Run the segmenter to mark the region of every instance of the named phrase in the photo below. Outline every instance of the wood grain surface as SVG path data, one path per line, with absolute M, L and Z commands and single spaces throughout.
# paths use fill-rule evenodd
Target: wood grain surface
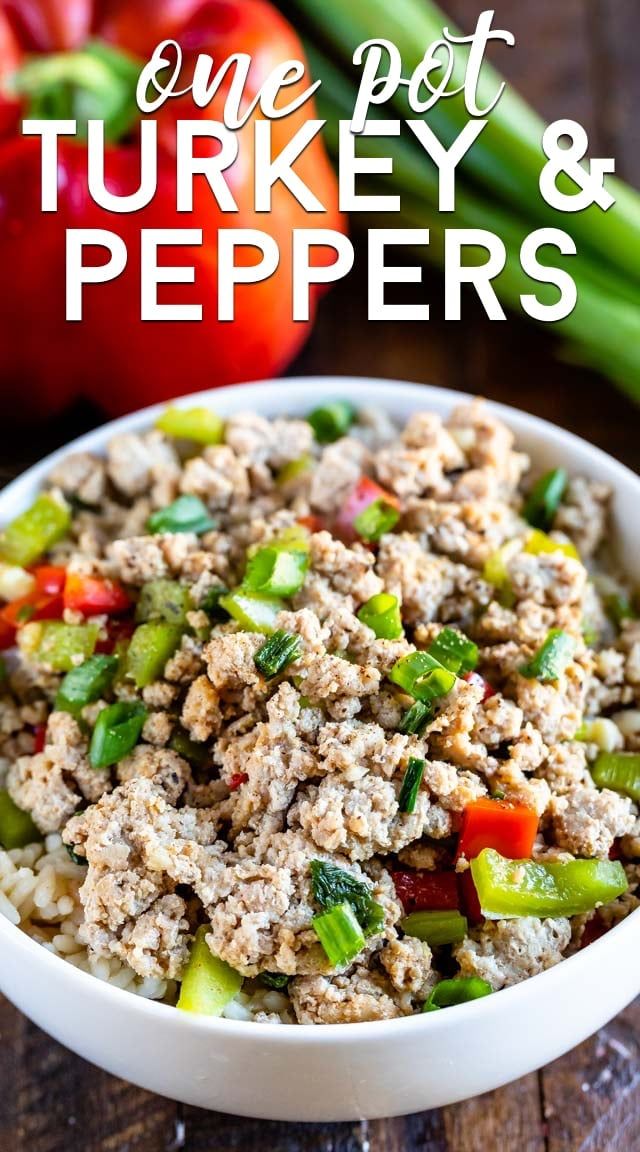
M 0 1152 L 281 1152 L 637 1152 L 640 1148 L 640 1003 L 636 1003 L 585 1044 L 548 1067 L 494 1093 L 447 1108 L 402 1119 L 351 1124 L 291 1125 L 239 1119 L 180 1106 L 132 1087 L 92 1067 L 57 1045 L 0 998 Z M 555 339 L 516 320 L 490 325 L 469 300 L 462 325 L 445 324 L 438 317 L 443 290 L 437 273 L 425 273 L 422 297 L 431 301 L 433 319 L 427 324 L 370 324 L 366 318 L 365 267 L 360 259 L 352 278 L 326 298 L 314 335 L 294 369 L 302 373 L 369 374 L 442 384 L 503 400 L 546 417 L 582 435 L 638 470 L 640 466 L 638 411 L 601 379 L 559 362 Z M 632 0 L 495 0 L 496 20 L 514 31 L 519 48 L 500 55 L 499 65 L 546 117 L 574 116 L 588 128 L 594 155 L 616 155 L 619 173 L 640 186 L 640 2 Z M 45 429 L 34 425 L 27 438 L 4 437 L 0 479 L 5 481 L 39 456 L 99 421 L 97 412 L 80 408 Z M 468 0 L 447 0 L 446 9 L 461 24 L 471 25 L 484 5 Z

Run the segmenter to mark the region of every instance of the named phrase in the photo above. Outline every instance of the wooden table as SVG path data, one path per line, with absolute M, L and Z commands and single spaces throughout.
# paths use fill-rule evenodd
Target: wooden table
M 636 1003 L 593 1038 L 552 1065 L 492 1094 L 451 1107 L 402 1119 L 350 1124 L 305 1126 L 249 1121 L 187 1108 L 140 1091 L 88 1065 L 53 1042 L 0 998 L 0 1152 L 206 1152 L 495 1152 L 633 1152 L 640 1149 L 640 1003 Z M 430 324 L 369 324 L 366 319 L 364 269 L 360 261 L 352 279 L 326 299 L 314 336 L 295 367 L 298 371 L 388 376 L 435 383 L 481 393 L 547 417 L 593 441 L 638 470 L 640 460 L 638 411 L 601 379 L 557 362 L 553 338 L 512 319 L 506 324 L 489 324 L 470 300 L 462 325 L 444 324 L 438 317 L 442 293 L 439 276 L 426 273 L 424 292 L 433 305 Z M 574 116 L 588 128 L 595 155 L 616 155 L 619 173 L 640 185 L 640 65 L 638 0 L 496 0 L 496 20 L 516 33 L 520 48 L 499 58 L 525 95 L 549 117 Z M 12 439 L 3 454 L 1 478 L 7 479 L 49 449 L 97 422 L 97 414 L 82 408 L 53 425 L 31 430 L 28 443 Z M 455 19 L 471 25 L 483 5 L 471 0 L 448 0 L 447 9 Z

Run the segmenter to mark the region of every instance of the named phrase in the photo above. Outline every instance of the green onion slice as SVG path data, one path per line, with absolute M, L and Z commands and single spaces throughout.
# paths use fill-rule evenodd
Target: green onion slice
M 263 645 L 259 648 L 254 657 L 254 661 L 257 668 L 266 679 L 270 679 L 282 672 L 287 666 L 302 654 L 302 641 L 298 635 L 280 629 L 275 631 Z
M 313 430 L 316 440 L 322 444 L 331 443 L 346 435 L 355 418 L 355 410 L 351 404 L 345 401 L 337 401 L 318 407 L 311 412 L 307 419 Z
M 401 787 L 398 803 L 400 812 L 410 813 L 414 812 L 418 795 L 424 774 L 425 760 L 412 757 L 409 759 Z
M 360 537 L 371 542 L 377 541 L 380 537 L 394 528 L 400 517 L 400 511 L 382 498 L 377 498 L 356 516 L 353 522 L 353 528 Z
M 568 480 L 566 471 L 561 467 L 550 471 L 538 479 L 531 489 L 523 510 L 523 517 L 534 527 L 547 532 L 552 525 L 554 518 L 565 492 Z
M 457 630 L 449 627 L 444 627 L 428 648 L 428 653 L 437 660 L 446 668 L 457 675 L 463 675 L 467 672 L 474 670 L 478 662 L 478 646 Z
M 138 742 L 148 712 L 142 703 L 120 701 L 103 709 L 98 716 L 92 735 L 89 752 L 90 764 L 95 768 L 103 768 L 116 764 L 130 752 Z
M 359 620 L 373 630 L 377 638 L 386 639 L 398 639 L 404 635 L 399 602 L 396 596 L 386 593 L 380 593 L 370 598 L 356 613 Z
M 206 507 L 200 498 L 194 495 L 182 495 L 166 507 L 155 512 L 148 518 L 147 525 L 148 531 L 153 534 L 164 533 L 190 533 L 203 534 L 215 528 L 217 524 L 210 516 Z
M 562 674 L 570 663 L 575 651 L 576 643 L 574 638 L 560 629 L 551 629 L 541 646 L 530 661 L 519 667 L 519 671 L 522 676 L 528 679 L 536 679 L 542 682 L 556 681 Z
M 92 655 L 82 665 L 75 667 L 65 675 L 55 699 L 55 710 L 74 713 L 80 711 L 84 706 L 101 698 L 110 687 L 118 668 L 119 660 L 115 655 Z
M 467 920 L 459 911 L 420 911 L 411 913 L 400 921 L 400 927 L 406 935 L 415 937 L 427 943 L 431 946 L 437 946 L 457 943 L 463 940 L 467 933 Z
M 346 901 L 350 904 L 362 929 L 366 936 L 372 935 L 381 928 L 384 918 L 384 912 L 381 906 L 373 899 L 369 885 L 333 863 L 317 859 L 310 862 L 310 867 L 313 896 L 316 903 L 324 910 Z
M 418 699 L 404 714 L 401 719 L 398 729 L 400 733 L 408 735 L 421 735 L 432 717 L 433 713 L 432 708 Z
M 315 917 L 312 921 L 312 925 L 330 963 L 333 968 L 343 967 L 353 960 L 361 951 L 365 944 L 364 934 L 351 906 L 348 902 L 344 902 Z
M 427 652 L 416 651 L 398 660 L 388 674 L 389 679 L 409 695 L 422 702 L 427 703 L 445 695 L 452 689 L 456 681 L 456 675 L 445 667 L 436 659 Z
M 260 982 L 270 989 L 280 990 L 286 988 L 289 982 L 290 978 L 288 975 L 280 973 L 270 972 L 262 972 L 260 975 Z
M 478 977 L 471 977 L 467 978 L 456 978 L 439 981 L 432 990 L 423 1007 L 423 1011 L 428 1012 L 434 1011 L 468 1002 L 491 994 L 492 990 L 491 985 L 486 981 Z

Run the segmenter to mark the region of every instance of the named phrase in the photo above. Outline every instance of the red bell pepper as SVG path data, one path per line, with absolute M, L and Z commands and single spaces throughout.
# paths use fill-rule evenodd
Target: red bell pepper
M 43 214 L 40 208 L 40 141 L 18 133 L 15 102 L 5 96 L 0 111 L 0 374 L 5 411 L 29 416 L 63 407 L 71 398 L 84 393 L 114 415 L 186 391 L 277 374 L 296 354 L 311 326 L 292 319 L 292 241 L 295 228 L 345 229 L 338 207 L 337 182 L 318 134 L 296 162 L 296 171 L 327 210 L 309 214 L 281 182 L 275 183 L 270 213 L 255 212 L 253 134 L 259 111 L 237 133 L 241 154 L 226 175 L 239 211 L 223 214 L 203 176 L 195 177 L 192 212 L 176 211 L 176 120 L 221 120 L 228 83 L 223 83 L 206 108 L 197 108 L 190 94 L 170 99 L 158 114 L 158 191 L 149 206 L 131 214 L 113 214 L 98 207 L 88 194 L 85 147 L 75 139 L 60 138 L 58 156 L 58 212 Z M 116 65 L 103 62 L 115 84 L 126 83 L 127 119 L 107 119 L 112 90 L 105 91 L 105 109 L 95 105 L 101 94 L 84 89 L 79 60 L 88 42 L 105 44 L 137 63 L 146 62 L 159 42 L 171 38 L 182 46 L 184 86 L 190 84 L 197 55 L 210 54 L 218 68 L 232 53 L 247 54 L 253 59 L 244 95 L 247 103 L 253 100 L 269 74 L 285 61 L 305 58 L 298 35 L 268 0 L 30 0 L 0 0 L 0 89 L 8 92 L 26 57 L 30 58 L 31 92 L 19 108 L 21 116 L 47 116 L 66 99 L 80 126 L 88 96 L 92 117 L 104 119 L 114 138 L 105 148 L 105 180 L 112 194 L 127 195 L 139 188 L 140 154 L 137 126 L 131 123 L 135 82 L 119 80 Z M 140 230 L 154 228 L 203 229 L 203 247 L 175 247 L 159 258 L 167 265 L 195 267 L 195 282 L 160 288 L 161 302 L 202 304 L 203 320 L 143 322 L 140 318 Z M 67 228 L 103 228 L 117 233 L 127 245 L 128 263 L 120 278 L 85 289 L 83 320 L 70 330 L 64 314 Z M 217 320 L 217 248 L 218 228 L 258 228 L 275 238 L 281 255 L 278 270 L 266 281 L 236 288 L 234 323 Z M 272 155 L 280 154 L 303 123 L 315 116 L 312 100 L 272 125 Z M 59 86 L 52 92 L 33 70 L 33 55 L 58 53 Z M 307 78 L 285 90 L 290 101 L 310 86 Z M 334 261 L 333 251 L 319 247 L 314 258 L 318 264 Z M 218 151 L 218 142 L 202 139 L 199 154 Z M 254 249 L 244 249 L 237 257 L 249 265 L 257 260 Z M 310 309 L 312 320 L 320 290 L 313 288 Z M 104 263 L 103 249 L 87 257 Z M 39 337 L 33 340 L 34 315 Z
M 358 533 L 355 527 L 355 522 L 362 513 L 378 500 L 396 510 L 399 510 L 399 502 L 396 496 L 389 492 L 367 476 L 362 476 L 353 487 L 336 519 L 335 528 L 336 534 L 348 542 L 358 538 Z
M 229 780 L 228 785 L 231 792 L 238 790 L 242 785 L 248 781 L 249 777 L 247 773 L 233 773 Z
M 45 565 L 41 565 L 31 569 L 33 575 L 36 581 L 36 588 L 39 594 L 52 596 L 62 594 L 64 588 L 67 574 L 65 568 L 61 566 Z
M 482 687 L 483 691 L 482 702 L 484 702 L 496 694 L 496 690 L 491 685 L 483 676 L 475 671 L 468 671 L 462 678 L 467 682 L 478 687 Z
M 46 724 L 41 723 L 34 726 L 33 732 L 34 740 L 34 753 L 41 753 L 44 749 L 46 742 Z
M 476 890 L 471 871 L 472 870 L 468 869 L 464 872 L 458 874 L 458 881 L 462 899 L 462 910 L 471 924 L 477 924 L 483 921 L 483 918 L 480 903 Z
M 523 805 L 481 797 L 465 808 L 457 855 L 472 860 L 485 848 L 491 848 L 509 859 L 525 859 L 531 856 L 538 825 L 538 817 L 534 811 Z
M 456 873 L 452 872 L 432 872 L 420 870 L 398 870 L 391 873 L 397 895 L 403 906 L 405 913 L 426 910 L 452 910 L 459 908 L 459 900 Z
M 88 617 L 101 614 L 114 615 L 127 611 L 131 605 L 130 598 L 122 587 L 115 581 L 73 573 L 68 573 L 64 589 L 64 607 Z
M 16 637 L 16 629 L 6 622 L 0 617 L 0 651 L 6 651 L 14 646 Z
M 35 587 L 30 594 L 16 599 L 4 606 L 0 613 L 0 619 L 7 625 L 14 630 L 31 621 L 57 619 L 62 617 L 64 607 L 62 593 L 66 577 L 66 568 L 50 565 L 35 566 L 31 571 L 35 579 Z
M 136 627 L 135 621 L 131 619 L 109 619 L 106 624 L 106 636 L 96 642 L 95 649 L 95 654 L 105 654 L 110 655 L 117 651 L 119 645 L 127 643 L 131 639 Z

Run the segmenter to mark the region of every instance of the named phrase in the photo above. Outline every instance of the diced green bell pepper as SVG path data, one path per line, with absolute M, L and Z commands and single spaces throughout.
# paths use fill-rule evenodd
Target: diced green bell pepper
M 169 406 L 158 418 L 155 425 L 159 430 L 172 437 L 192 440 L 198 443 L 209 445 L 216 445 L 222 443 L 224 436 L 224 422 L 213 410 L 204 407 L 182 408 L 175 406 Z
M 219 599 L 220 606 L 247 631 L 258 632 L 269 634 L 274 631 L 278 614 L 285 608 L 284 603 L 280 600 L 273 597 L 260 596 L 249 593 L 240 588 Z
M 185 627 L 187 623 L 186 619 L 187 613 L 193 609 L 189 588 L 176 581 L 161 579 L 149 582 L 142 587 L 140 597 L 136 606 L 136 622 L 162 621 Z
M 629 797 L 636 803 L 640 804 L 640 754 L 620 752 L 600 752 L 591 768 L 591 774 L 596 785 L 600 788 L 606 788 L 623 794 Z
M 627 890 L 628 884 L 624 869 L 619 861 L 592 859 L 579 859 L 563 862 L 542 863 L 529 860 L 510 860 L 491 849 L 484 849 L 471 863 L 471 872 L 483 915 L 490 919 L 514 918 L 524 916 L 542 917 L 573 916 L 591 911 L 598 906 L 610 902 Z
M 42 835 L 28 813 L 18 807 L 5 789 L 0 789 L 0 846 L 8 851 L 13 849 L 20 848 L 43 839 Z
M 86 705 L 99 699 L 110 686 L 118 669 L 119 659 L 114 655 L 93 655 L 65 675 L 55 699 L 55 710 L 77 713 Z
M 41 493 L 30 507 L 9 523 L 0 537 L 0 560 L 10 564 L 26 567 L 32 564 L 66 535 L 71 522 L 71 511 L 67 504 L 48 493 Z
M 161 676 L 167 662 L 175 652 L 183 634 L 182 627 L 161 621 L 153 621 L 138 625 L 130 641 L 126 657 L 126 676 L 134 681 L 138 688 L 146 687 Z
M 99 625 L 92 623 L 79 625 L 69 624 L 62 621 L 38 621 L 26 624 L 19 630 L 17 639 L 18 645 L 23 654 L 35 662 L 46 665 L 59 672 L 68 672 L 80 665 L 93 654 L 99 633 Z
M 206 942 L 206 937 L 210 930 L 208 926 L 202 926 L 197 930 L 183 978 L 176 1007 L 184 1011 L 212 1016 L 220 1016 L 226 1006 L 238 993 L 242 987 L 243 979 L 240 974 L 219 958 L 212 954 Z

